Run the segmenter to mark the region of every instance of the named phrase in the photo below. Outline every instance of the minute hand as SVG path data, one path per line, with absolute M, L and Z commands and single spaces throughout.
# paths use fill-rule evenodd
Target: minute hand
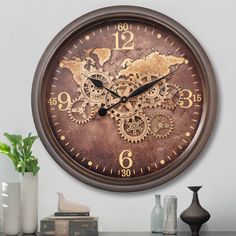
M 155 84 L 164 79 L 173 74 L 176 70 L 173 71 L 166 75 L 162 77 L 148 83 L 147 83 L 133 91 L 127 98 L 128 99 L 139 95 L 145 92 L 155 85 Z

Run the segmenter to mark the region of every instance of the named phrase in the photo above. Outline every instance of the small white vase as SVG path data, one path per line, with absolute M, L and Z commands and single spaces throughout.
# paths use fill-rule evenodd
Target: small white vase
M 2 183 L 2 193 L 3 215 L 3 225 L 4 233 L 7 235 L 17 235 L 20 231 L 20 183 Z
M 160 197 L 161 199 L 161 196 L 156 194 L 155 196 L 155 200 L 156 202 L 151 214 L 151 232 L 154 233 L 161 233 L 162 231 L 163 222 L 164 210 L 161 204 Z
M 22 233 L 25 234 L 33 234 L 37 232 L 38 226 L 38 175 L 34 176 L 33 177 L 33 173 L 28 172 L 23 175 L 20 175 L 21 189 L 21 217 Z

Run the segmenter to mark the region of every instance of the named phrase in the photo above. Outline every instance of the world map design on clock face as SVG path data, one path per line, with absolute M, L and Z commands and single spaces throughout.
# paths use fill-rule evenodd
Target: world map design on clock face
M 46 111 L 52 132 L 66 153 L 78 164 L 89 170 L 99 174 L 117 178 L 134 178 L 160 171 L 178 158 L 187 148 L 194 136 L 201 118 L 203 99 L 201 74 L 198 64 L 188 47 L 172 32 L 139 22 L 127 20 L 98 25 L 81 33 L 66 44 L 54 61 L 47 84 L 46 99 Z M 98 114 L 100 107 L 109 107 L 119 102 L 119 98 L 103 88 L 97 88 L 90 79 L 101 80 L 104 86 L 121 96 L 128 96 L 136 89 L 145 84 L 167 75 L 173 71 L 171 75 L 162 80 L 145 92 L 137 96 L 130 98 L 126 103 L 121 103 L 109 110 L 105 117 Z
M 197 157 L 208 140 L 214 122 L 216 107 L 216 90 L 213 70 L 205 52 L 193 36 L 179 24 L 168 17 L 154 11 L 144 8 L 128 6 L 115 6 L 94 11 L 77 19 L 64 28 L 51 42 L 42 57 L 36 70 L 32 91 L 32 107 L 35 124 L 41 140 L 50 154 L 60 166 L 73 176 L 90 185 L 107 190 L 116 191 L 137 191 L 160 185 L 175 177 L 188 167 Z

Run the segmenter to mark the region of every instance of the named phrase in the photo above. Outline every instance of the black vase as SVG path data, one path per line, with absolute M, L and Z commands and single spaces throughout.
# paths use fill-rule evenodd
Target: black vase
M 180 218 L 191 227 L 192 234 L 198 235 L 201 227 L 203 223 L 207 222 L 209 220 L 210 216 L 209 212 L 207 211 L 200 205 L 198 197 L 198 190 L 203 186 L 189 186 L 188 188 L 193 191 L 193 197 L 191 205 L 186 210 L 181 213 Z

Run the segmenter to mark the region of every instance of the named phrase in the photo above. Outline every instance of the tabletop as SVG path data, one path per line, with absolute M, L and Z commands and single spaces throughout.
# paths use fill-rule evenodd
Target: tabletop
M 99 233 L 99 236 L 162 236 L 163 234 L 154 233 L 146 232 L 102 232 L 104 233 Z M 217 231 L 219 232 L 200 232 L 199 236 L 236 236 L 236 232 L 235 231 L 229 232 L 221 231 Z M 190 236 L 192 235 L 191 232 L 179 232 L 178 231 L 177 236 Z
M 98 236 L 162 236 L 163 234 L 154 233 L 146 232 L 100 232 Z M 214 232 L 200 232 L 199 236 L 236 236 L 236 231 L 216 231 Z M 177 236 L 191 236 L 191 232 L 179 232 L 178 231 Z M 43 236 L 43 234 L 38 233 L 37 236 Z M 5 236 L 5 234 L 1 233 L 0 232 L 0 236 Z M 26 235 L 29 236 L 31 235 Z

